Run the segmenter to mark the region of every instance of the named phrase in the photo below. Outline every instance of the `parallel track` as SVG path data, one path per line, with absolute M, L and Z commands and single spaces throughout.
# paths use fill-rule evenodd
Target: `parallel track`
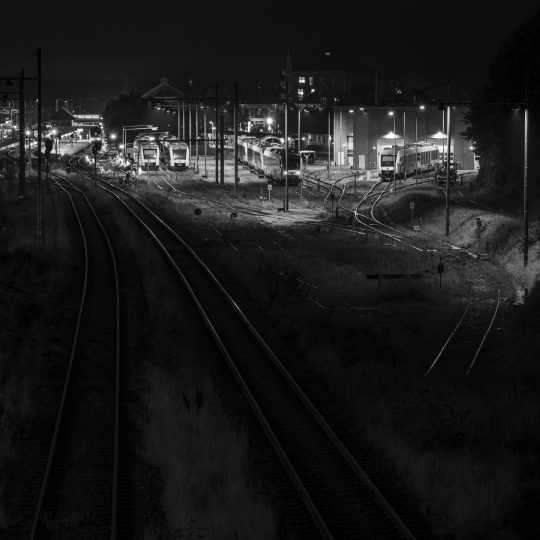
M 413 535 L 342 443 L 218 280 L 203 262 L 177 233 L 142 203 L 127 192 L 102 181 L 101 186 L 150 234 L 185 286 L 251 406 L 289 478 L 292 486 L 283 493 L 291 518 L 301 537 L 335 539 L 402 538 L 413 539 Z
M 73 186 L 62 186 L 57 179 L 57 184 L 69 198 L 79 226 L 85 253 L 84 281 L 75 333 L 54 429 L 36 506 L 30 538 L 66 538 L 75 534 L 99 538 L 116 538 L 117 530 L 118 442 L 119 418 L 119 360 L 120 356 L 118 275 L 113 250 L 103 227 L 85 195 Z M 72 196 L 66 189 L 74 190 L 77 196 Z

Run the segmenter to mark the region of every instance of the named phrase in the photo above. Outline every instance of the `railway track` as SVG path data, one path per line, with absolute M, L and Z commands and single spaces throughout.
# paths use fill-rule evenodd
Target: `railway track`
M 98 538 L 116 538 L 117 530 L 118 443 L 119 417 L 119 360 L 120 356 L 118 275 L 113 251 L 105 230 L 86 196 L 72 185 L 55 180 L 57 185 L 69 199 L 78 223 L 84 250 L 84 278 L 74 336 L 53 432 L 45 465 L 29 538 L 67 538 L 76 535 Z
M 421 252 L 438 253 L 444 262 L 455 262 L 466 265 L 470 268 L 469 293 L 456 327 L 451 330 L 447 339 L 435 356 L 434 360 L 426 372 L 427 376 L 435 369 L 446 363 L 453 365 L 457 363 L 445 359 L 451 356 L 458 357 L 460 348 L 465 358 L 469 359 L 465 366 L 456 369 L 465 376 L 469 375 L 475 364 L 490 333 L 500 305 L 500 291 L 496 281 L 471 260 L 447 246 L 438 246 L 431 250 L 427 243 L 381 221 L 375 215 L 375 209 L 380 200 L 391 192 L 389 182 L 379 182 L 373 185 L 352 208 L 340 207 L 346 189 L 338 184 L 348 177 L 344 177 L 331 182 L 307 174 L 306 180 L 312 187 L 316 186 L 318 191 L 325 191 L 324 204 L 335 191 L 338 195 L 336 207 L 351 215 L 351 225 L 334 224 L 333 227 L 356 234 L 365 234 L 370 233 L 382 236 L 390 242 Z M 433 177 L 395 187 L 399 191 L 422 184 L 433 182 Z M 203 197 L 210 204 L 223 208 L 222 202 Z M 239 209 L 231 205 L 227 208 L 237 212 Z M 362 210 L 365 204 L 369 204 L 368 211 Z
M 109 193 L 116 204 L 129 213 L 154 240 L 157 247 L 169 262 L 190 295 L 209 331 L 240 386 L 281 465 L 281 475 L 287 479 L 287 486 L 281 492 L 291 521 L 302 538 L 352 539 L 383 538 L 416 538 L 410 530 L 303 392 L 233 299 L 204 263 L 178 234 L 140 201 L 125 191 L 105 182 L 100 182 L 100 187 Z
M 481 265 L 467 257 L 456 253 L 447 246 L 440 246 L 429 251 L 440 254 L 440 260 L 451 261 L 459 263 L 467 268 L 468 293 L 458 321 L 450 331 L 447 338 L 440 349 L 436 354 L 433 361 L 425 372 L 426 376 L 433 374 L 436 369 L 453 376 L 464 377 L 469 376 L 488 339 L 500 307 L 500 289 L 495 278 L 488 273 Z M 377 192 L 370 190 L 355 209 L 355 217 L 359 216 L 359 207 L 371 197 L 376 197 L 371 206 L 369 218 L 375 223 L 381 227 L 377 232 L 390 237 L 418 251 L 428 252 L 428 248 L 426 242 L 413 241 L 397 229 L 383 223 L 375 217 L 375 208 L 381 198 L 387 194 L 387 188 Z M 373 226 L 366 222 L 364 214 L 360 223 L 373 230 Z

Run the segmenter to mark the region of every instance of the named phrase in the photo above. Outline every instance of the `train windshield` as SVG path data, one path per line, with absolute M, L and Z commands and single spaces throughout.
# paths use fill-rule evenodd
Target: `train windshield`
M 381 166 L 393 166 L 394 164 L 394 160 L 395 156 L 391 154 L 385 154 L 381 155 Z
M 155 149 L 145 149 L 147 148 L 143 149 L 143 156 L 146 158 L 151 158 L 155 157 L 156 153 Z
M 186 156 L 186 149 L 179 148 L 175 148 L 173 151 L 173 156 L 176 158 L 185 158 Z

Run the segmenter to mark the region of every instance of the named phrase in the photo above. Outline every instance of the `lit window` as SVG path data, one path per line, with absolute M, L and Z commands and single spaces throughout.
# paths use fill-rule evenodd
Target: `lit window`
M 312 86 L 313 86 L 314 82 L 314 78 L 315 77 L 311 76 L 309 78 L 309 85 Z
M 302 98 L 304 95 L 304 89 L 300 88 L 298 90 L 298 97 Z
M 305 84 L 306 81 L 304 76 L 299 76 L 298 79 L 298 83 L 301 84 Z

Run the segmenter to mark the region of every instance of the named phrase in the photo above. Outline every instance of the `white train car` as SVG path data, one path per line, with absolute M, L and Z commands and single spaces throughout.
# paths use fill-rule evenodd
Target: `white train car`
M 185 141 L 178 139 L 170 138 L 166 138 L 161 141 L 162 158 L 165 164 L 170 170 L 181 170 L 189 168 L 190 159 L 189 146 Z
M 439 161 L 439 151 L 437 146 L 433 144 L 423 143 L 418 143 L 405 146 L 393 146 L 385 147 L 381 152 L 379 156 L 378 163 L 379 175 L 381 179 L 389 181 L 394 178 L 394 170 L 396 178 L 404 178 L 416 172 L 429 172 L 434 170 Z
M 158 142 L 154 136 L 142 135 L 136 138 L 134 142 L 134 147 L 137 152 L 138 167 L 142 168 L 144 170 L 153 170 L 151 171 L 159 170 L 160 164 L 160 150 Z
M 287 150 L 287 158 L 285 161 L 285 149 L 281 146 L 273 145 L 266 148 L 263 153 L 264 175 L 270 180 L 280 185 L 298 185 L 302 179 L 301 162 L 300 154 L 294 150 Z
M 238 155 L 238 159 L 241 163 L 260 175 L 265 175 L 265 170 L 264 153 L 267 149 L 275 147 L 283 148 L 282 140 L 277 137 L 269 135 L 261 138 L 253 136 L 244 136 L 239 138 L 237 143 Z

